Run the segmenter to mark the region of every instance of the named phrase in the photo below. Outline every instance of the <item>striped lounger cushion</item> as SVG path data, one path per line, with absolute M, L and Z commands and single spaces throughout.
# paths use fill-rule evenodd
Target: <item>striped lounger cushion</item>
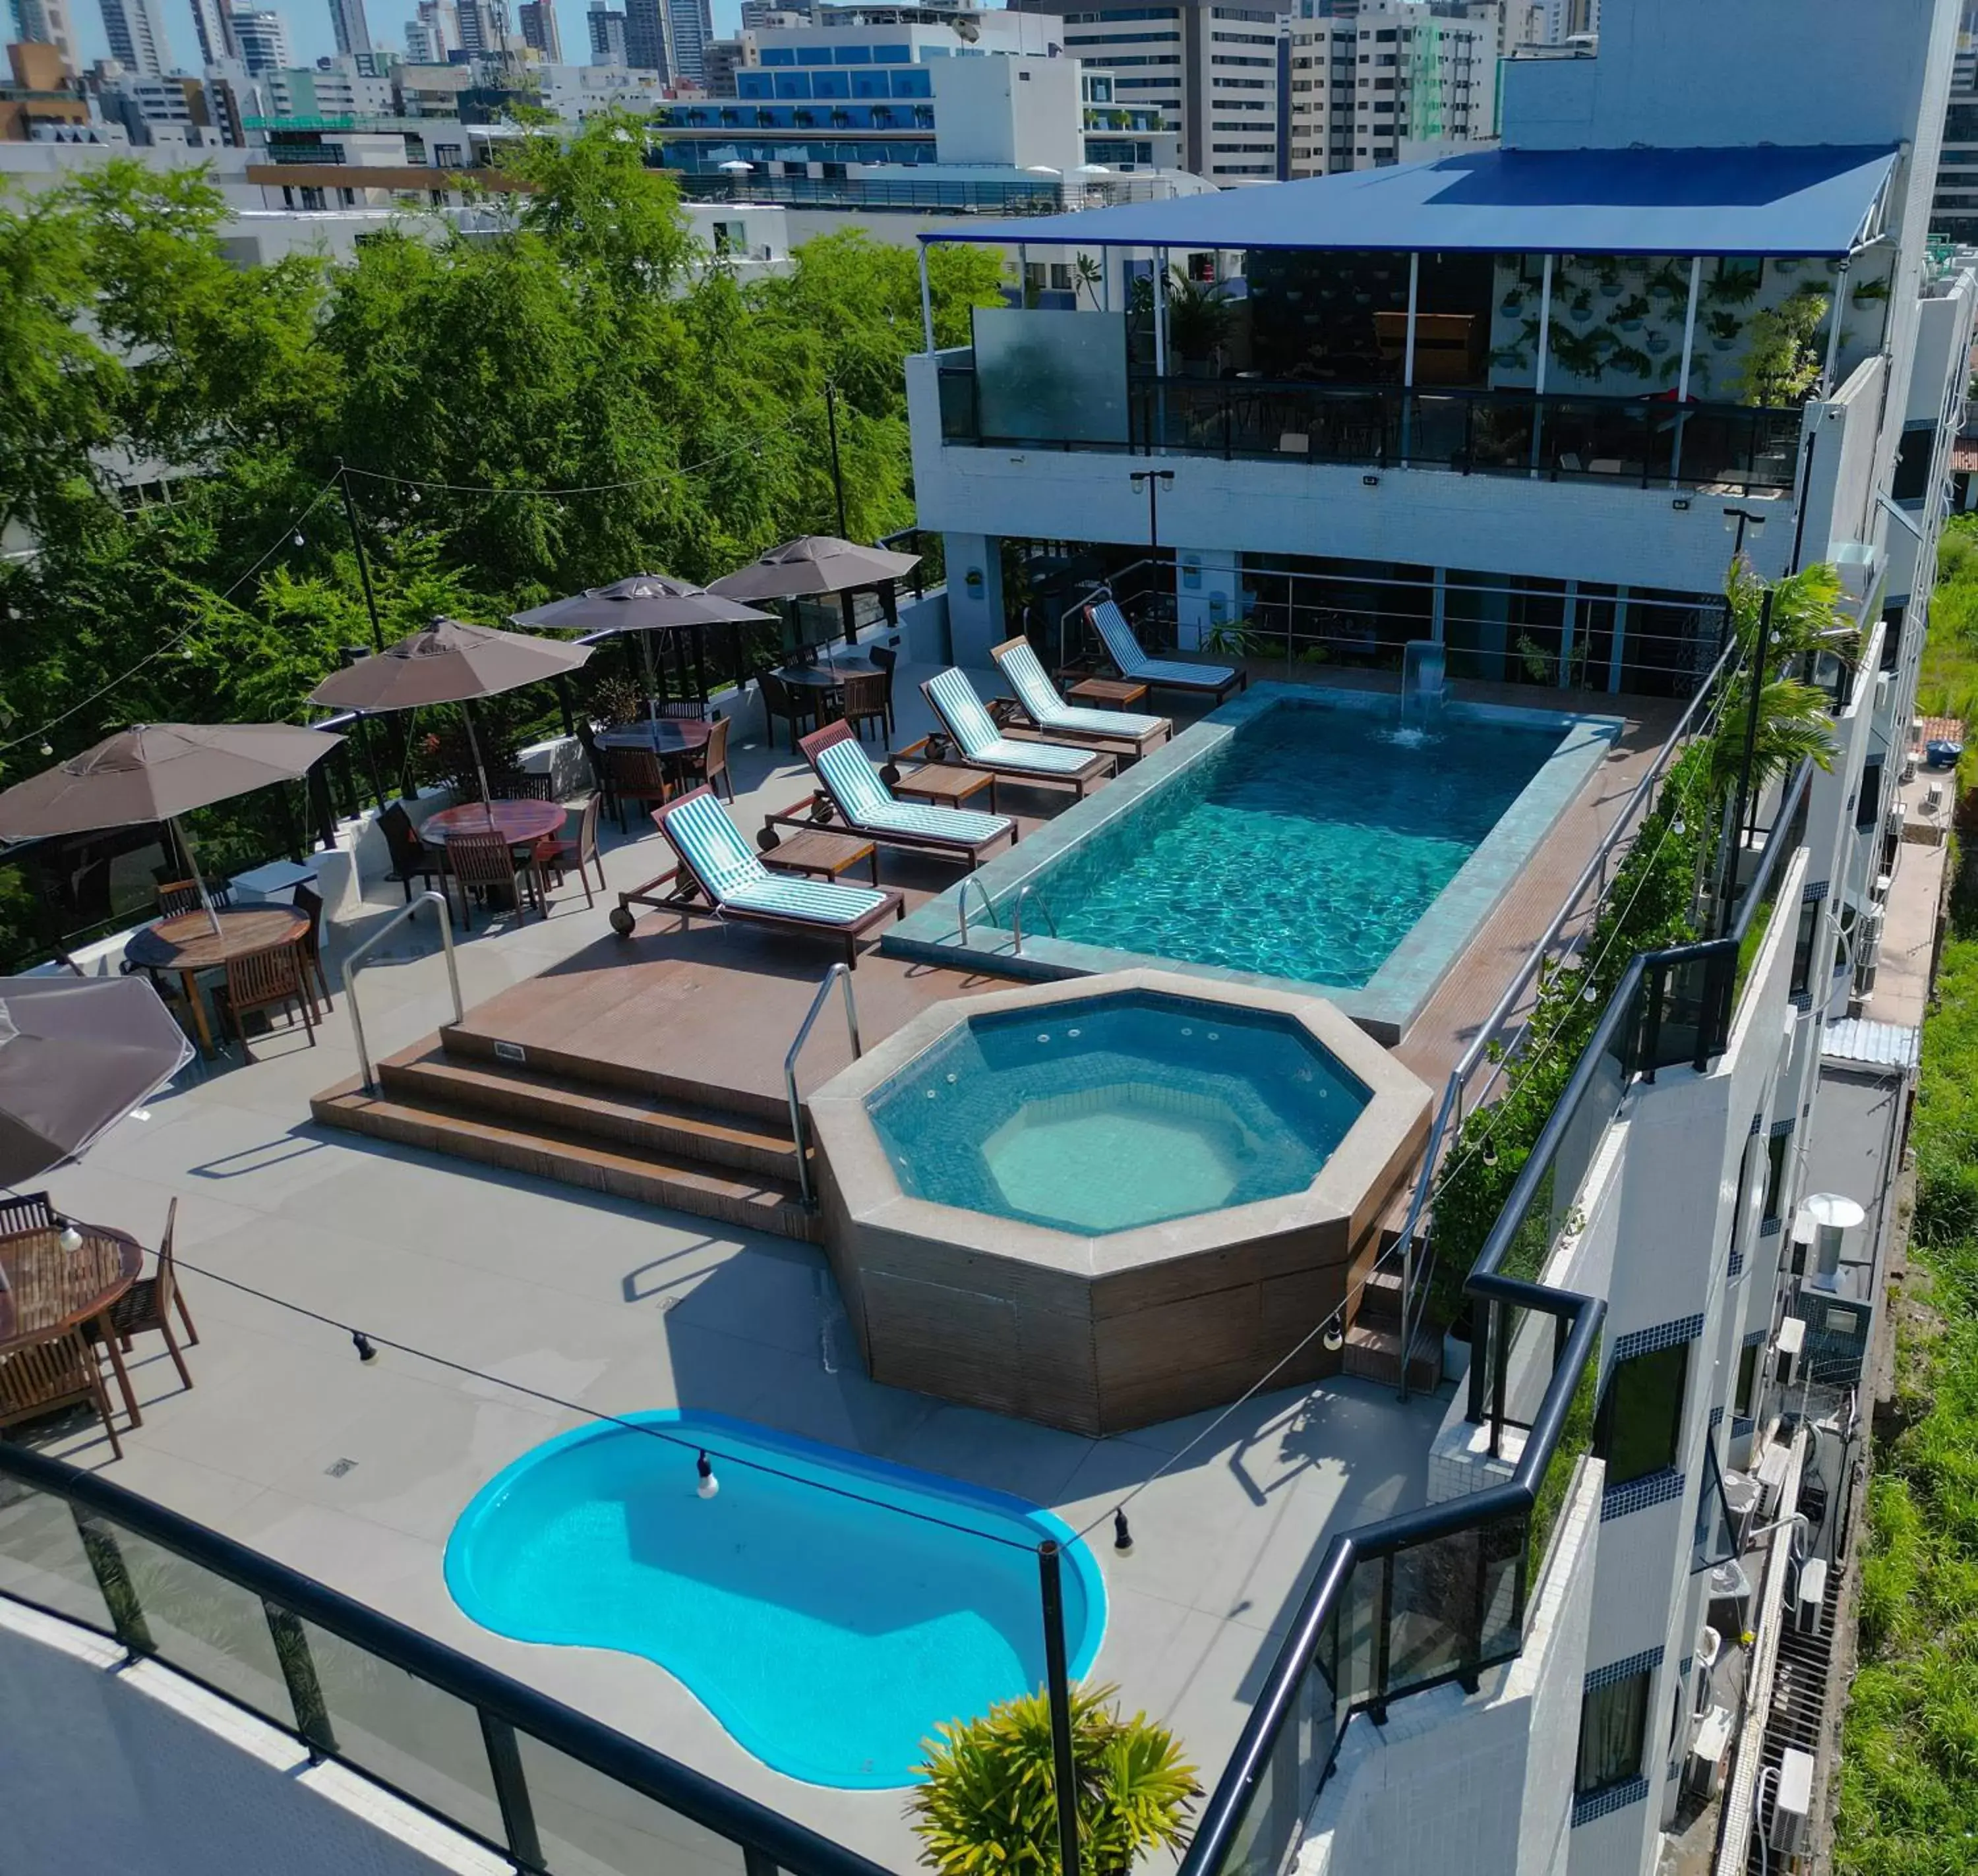
M 1080 773 L 1093 760 L 1093 751 L 1047 744 L 1021 743 L 1004 738 L 989 716 L 964 672 L 952 667 L 930 682 L 928 689 L 966 760 L 979 765 L 1024 771 L 1044 776 Z
M 887 895 L 876 890 L 772 874 L 749 847 L 726 812 L 711 796 L 701 796 L 664 812 L 666 827 L 722 907 L 835 925 L 851 923 L 887 903 Z
M 848 738 L 819 751 L 815 764 L 848 824 L 858 828 L 971 846 L 993 839 L 1007 830 L 1011 824 L 1002 816 L 896 801 L 864 751 Z
M 998 662 L 1024 708 L 1038 727 L 1129 738 L 1154 734 L 1165 720 L 1152 715 L 1091 709 L 1069 705 L 1061 699 L 1030 646 L 1021 645 L 1001 656 Z
M 1216 687 L 1236 676 L 1232 668 L 1150 658 L 1143 650 L 1116 603 L 1108 600 L 1093 607 L 1093 618 L 1110 656 L 1123 675 L 1133 679 L 1203 687 Z

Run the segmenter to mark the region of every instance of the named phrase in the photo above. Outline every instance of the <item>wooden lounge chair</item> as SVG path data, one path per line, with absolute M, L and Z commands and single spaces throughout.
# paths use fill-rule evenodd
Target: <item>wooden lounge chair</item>
M 954 743 L 957 761 L 1024 782 L 1054 781 L 1070 785 L 1081 798 L 1092 784 L 1116 773 L 1118 759 L 1110 753 L 1045 741 L 1020 741 L 1004 735 L 994 722 L 964 672 L 952 667 L 922 684 L 921 688 Z
M 634 904 L 680 912 L 683 920 L 700 915 L 782 933 L 835 938 L 842 943 L 848 967 L 855 969 L 857 940 L 888 917 L 904 917 L 905 897 L 895 889 L 860 887 L 772 872 L 752 850 L 711 790 L 703 786 L 653 811 L 652 818 L 679 858 L 677 867 L 620 897 L 610 921 L 620 936 L 629 936 L 635 925 Z
M 840 721 L 802 738 L 799 747 L 820 781 L 823 794 L 846 829 L 882 846 L 964 861 L 972 870 L 987 850 L 1007 835 L 1013 844 L 1019 836 L 1014 818 L 998 814 L 898 800 L 861 745 L 849 723 Z
M 1101 746 L 1124 743 L 1138 756 L 1172 738 L 1173 720 L 1155 715 L 1074 706 L 1063 701 L 1028 641 L 1020 636 L 991 648 L 991 655 L 1011 686 L 1021 712 L 1040 732 L 1069 741 Z
M 1247 672 L 1231 667 L 1149 657 L 1141 646 L 1131 626 L 1114 600 L 1107 599 L 1083 608 L 1086 622 L 1096 634 L 1122 677 L 1146 684 L 1152 689 L 1167 689 L 1210 696 L 1219 703 L 1231 692 L 1247 688 Z

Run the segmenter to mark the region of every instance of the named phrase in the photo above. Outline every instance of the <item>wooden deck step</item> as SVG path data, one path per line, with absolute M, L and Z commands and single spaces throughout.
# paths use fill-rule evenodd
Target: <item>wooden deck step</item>
M 1341 1363 L 1345 1373 L 1398 1387 L 1401 1382 L 1400 1349 L 1402 1333 L 1396 1324 L 1362 1320 L 1354 1323 L 1348 1330 Z M 1424 1325 L 1417 1331 L 1408 1376 L 1411 1389 L 1428 1392 L 1440 1385 L 1442 1376 L 1442 1339 L 1440 1332 Z
M 313 1098 L 311 1111 L 319 1123 L 642 1203 L 693 1214 L 743 1229 L 760 1230 L 809 1242 L 819 1241 L 819 1220 L 802 1206 L 795 1181 L 760 1177 L 673 1154 L 644 1151 L 573 1130 L 532 1122 L 520 1127 L 448 1101 L 368 1095 L 354 1077 Z
M 795 1184 L 798 1157 L 786 1117 L 780 1125 L 747 1115 L 501 1062 L 459 1059 L 435 1042 L 428 1042 L 388 1059 L 379 1065 L 382 1092 L 415 1105 L 443 1104 L 532 1131 L 548 1128 L 634 1148 L 643 1154 L 667 1155 Z

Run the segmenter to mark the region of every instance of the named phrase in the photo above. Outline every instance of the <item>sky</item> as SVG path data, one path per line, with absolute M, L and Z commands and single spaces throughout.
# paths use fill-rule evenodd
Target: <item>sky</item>
M 286 18 L 291 51 L 298 64 L 306 66 L 335 51 L 329 0 L 274 0 L 275 8 Z M 159 0 L 172 62 L 182 70 L 195 72 L 199 68 L 199 43 L 188 0 Z M 403 21 L 417 14 L 414 0 L 365 0 L 366 16 L 373 38 L 379 44 L 404 47 Z M 84 64 L 109 55 L 98 0 L 70 0 L 71 17 Z M 585 18 L 590 0 L 557 0 L 557 11 L 565 59 L 575 64 L 588 61 L 588 36 Z M 739 28 L 739 0 L 713 0 L 713 15 L 717 36 L 730 35 Z M 514 0 L 509 0 L 511 21 L 516 17 Z

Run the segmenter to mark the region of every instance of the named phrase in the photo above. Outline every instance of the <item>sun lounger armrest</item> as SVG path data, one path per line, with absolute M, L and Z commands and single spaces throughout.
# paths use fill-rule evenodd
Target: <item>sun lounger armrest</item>
M 779 827 L 803 831 L 836 824 L 839 817 L 829 796 L 819 789 L 780 809 L 765 814 L 762 831 L 756 837 L 759 850 L 769 852 L 781 842 L 773 835 Z

